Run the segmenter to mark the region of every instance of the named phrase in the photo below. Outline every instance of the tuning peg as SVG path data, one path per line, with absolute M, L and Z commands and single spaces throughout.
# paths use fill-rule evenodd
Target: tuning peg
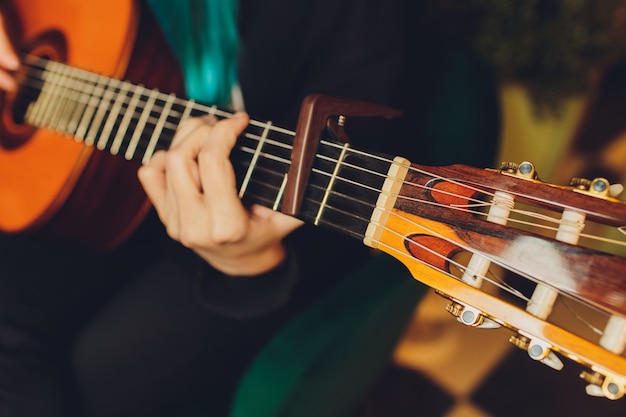
M 584 178 L 572 178 L 569 185 L 575 189 L 598 197 L 618 197 L 623 191 L 625 187 L 621 184 L 610 184 L 606 178 L 599 177 L 592 180 Z
M 602 373 L 598 371 L 592 372 L 584 371 L 579 375 L 582 379 L 589 383 L 586 387 L 586 393 L 591 396 L 600 397 L 605 397 L 612 400 L 616 400 L 622 398 L 626 391 L 626 381 L 625 379 L 609 373 Z
M 501 172 L 510 174 L 529 179 L 535 179 L 539 178 L 533 163 L 525 161 L 520 163 L 508 162 L 503 162 L 500 167 Z
M 545 341 L 540 339 L 526 336 L 520 333 L 520 335 L 511 337 L 510 342 L 521 349 L 526 350 L 530 358 L 546 365 L 553 369 L 558 370 L 563 369 L 564 365 L 560 359 L 552 350 L 552 345 Z
M 597 397 L 604 397 L 604 394 L 601 387 L 597 385 L 593 384 L 588 384 L 585 388 L 586 393 L 590 396 Z
M 457 318 L 459 322 L 468 326 L 487 329 L 499 328 L 500 324 L 487 317 L 479 310 L 464 303 L 458 302 L 453 302 L 446 307 L 446 311 L 447 311 Z
M 610 196 L 615 198 L 619 197 L 622 193 L 624 189 L 624 186 L 621 184 L 611 184 L 609 188 L 609 194 Z

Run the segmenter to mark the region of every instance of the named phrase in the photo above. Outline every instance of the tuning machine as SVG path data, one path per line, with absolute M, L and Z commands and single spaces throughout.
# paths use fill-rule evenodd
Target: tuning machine
M 484 313 L 477 309 L 464 303 L 458 301 L 454 301 L 447 305 L 446 310 L 451 314 L 456 317 L 459 322 L 465 325 L 479 328 L 492 329 L 500 327 L 500 324 L 487 317 Z
M 552 345 L 545 341 L 519 332 L 519 334 L 511 337 L 509 341 L 517 347 L 526 351 L 531 359 L 538 361 L 556 370 L 560 370 L 564 367 L 563 363 L 552 349 Z
M 512 175 L 527 179 L 538 179 L 538 175 L 535 168 L 533 163 L 525 161 L 520 163 L 508 162 L 503 162 L 500 167 L 500 172 L 506 174 Z
M 576 191 L 602 198 L 612 197 L 616 197 L 620 195 L 624 188 L 622 184 L 610 184 L 606 178 L 599 177 L 592 180 L 585 178 L 575 177 L 570 180 L 570 186 Z
M 597 370 L 591 371 L 593 372 L 585 371 L 581 372 L 580 377 L 590 384 L 586 388 L 587 395 L 601 397 L 605 397 L 612 400 L 616 400 L 622 398 L 626 392 L 626 379 L 615 375 Z

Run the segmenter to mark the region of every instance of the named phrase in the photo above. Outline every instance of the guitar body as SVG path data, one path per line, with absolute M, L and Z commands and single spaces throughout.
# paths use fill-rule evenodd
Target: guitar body
M 66 137 L 44 129 L 37 129 L 15 122 L 12 109 L 13 95 L 4 94 L 2 98 L 2 124 L 0 131 L 0 230 L 9 233 L 40 233 L 59 239 L 81 242 L 97 250 L 108 250 L 123 242 L 141 222 L 150 206 L 136 177 L 137 163 L 99 151 Z M 170 55 L 151 15 L 142 11 L 139 3 L 129 0 L 115 0 L 104 2 L 87 2 L 80 0 L 10 0 L 1 5 L 13 44 L 19 52 L 43 56 L 107 76 L 131 80 L 149 87 L 179 94 L 183 93 L 183 82 L 174 58 Z

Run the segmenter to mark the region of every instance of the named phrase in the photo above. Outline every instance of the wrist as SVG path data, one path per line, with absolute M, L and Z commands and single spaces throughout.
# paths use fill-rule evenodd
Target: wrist
M 285 247 L 281 242 L 276 245 L 266 248 L 261 251 L 241 256 L 225 258 L 224 257 L 214 258 L 209 255 L 203 257 L 212 267 L 224 274 L 234 276 L 244 277 L 248 276 L 250 277 L 260 275 L 268 272 L 280 265 L 285 260 L 287 251 Z

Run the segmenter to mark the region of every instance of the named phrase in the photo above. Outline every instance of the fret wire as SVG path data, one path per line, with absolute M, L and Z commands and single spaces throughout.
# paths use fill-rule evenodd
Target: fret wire
M 254 151 L 250 165 L 247 171 L 240 190 L 239 195 L 241 197 L 244 195 L 251 177 L 254 169 L 256 165 L 264 143 L 265 143 L 269 129 L 272 124 L 271 122 L 267 122 L 266 126 L 257 144 L 255 151 Z
M 48 95 L 46 99 L 46 104 L 42 108 L 39 121 L 40 125 L 50 125 L 54 111 L 57 106 L 59 85 L 58 84 L 59 75 L 55 70 L 54 72 L 55 67 L 54 63 L 51 64 L 52 70 L 48 74 L 49 79 L 50 83 L 50 87 L 48 91 Z
M 161 111 L 161 114 L 155 126 L 155 128 L 144 153 L 142 160 L 142 164 L 147 164 L 151 158 L 161 137 L 164 126 L 175 99 L 175 94 L 170 94 L 167 99 L 164 106 Z M 128 155 L 126 159 L 130 159 Z
M 49 102 L 47 99 L 49 91 L 51 87 L 47 77 L 45 73 L 41 80 L 42 84 L 38 95 L 36 100 L 29 105 L 27 111 L 25 115 L 28 121 L 35 126 L 41 126 L 41 116 L 44 109 L 43 109 Z M 46 63 L 46 68 L 48 65 Z
M 211 116 L 216 116 L 217 118 L 217 112 L 218 110 L 216 105 L 212 105 L 206 113 Z
M 125 84 L 126 83 L 114 82 L 115 90 L 115 97 L 108 112 L 104 125 L 99 135 L 98 141 L 96 145 L 98 149 L 105 149 L 122 109 L 122 104 L 126 97 L 126 94 L 128 90 Z M 116 154 L 110 148 L 110 153 Z
M 110 84 L 117 81 L 113 79 L 109 79 L 107 83 L 103 87 L 104 91 L 102 95 L 99 103 L 96 109 L 85 138 L 85 144 L 90 146 L 94 145 L 98 132 L 100 129 L 104 118 L 111 102 L 114 93 L 111 89 Z M 104 147 L 99 149 L 104 149 Z
M 187 102 L 183 113 L 180 117 L 177 124 L 176 123 L 176 128 L 173 130 L 177 130 L 180 125 L 181 124 L 190 117 L 191 113 L 195 106 L 195 102 L 193 99 L 188 101 Z
M 333 186 L 337 177 L 340 166 L 342 161 L 349 146 L 349 144 L 345 143 L 341 152 L 341 153 L 337 159 L 334 170 L 330 177 L 328 186 L 324 195 L 324 197 L 319 208 L 318 213 L 313 224 L 318 225 L 320 219 L 325 205 L 327 202 L 329 193 Z
M 57 125 L 58 129 L 66 133 L 71 134 L 73 131 L 72 127 L 76 125 L 76 120 L 75 118 L 78 111 L 79 113 L 81 109 L 80 102 L 80 93 L 76 90 L 69 87 L 75 84 L 77 81 L 75 77 L 71 71 L 68 75 L 68 79 L 66 83 L 68 87 L 68 105 L 61 116 L 61 119 L 65 121 L 63 125 Z
M 122 84 L 119 80 L 113 79 L 107 80 L 90 73 L 86 73 L 76 84 L 80 84 L 80 87 L 73 86 L 69 87 L 80 93 L 78 101 L 83 104 L 85 108 L 76 129 L 77 135 L 84 137 L 88 130 L 90 124 L 92 124 L 97 120 L 93 117 L 95 112 L 101 107 L 101 103 L 108 104 L 102 99 L 110 95 L 111 86 L 120 86 Z M 125 97 L 121 96 L 116 93 L 116 100 L 119 100 L 121 105 L 125 104 Z M 79 73 L 83 73 L 83 71 L 76 71 Z M 114 87 L 115 92 L 117 87 Z
M 39 89 L 39 93 L 29 102 L 26 108 L 24 115 L 25 120 L 29 123 L 35 126 L 38 126 L 37 121 L 39 112 L 43 101 L 39 99 L 41 99 L 44 94 L 46 88 L 45 81 L 42 80 L 41 85 Z
M 92 79 L 86 83 L 91 86 L 91 87 L 87 93 L 87 99 L 84 110 L 76 127 L 75 133 L 75 137 L 86 142 L 85 137 L 92 122 L 96 111 L 98 108 L 101 101 L 101 95 L 94 94 L 98 86 L 98 79 L 92 76 Z
M 129 143 L 127 150 L 125 154 L 125 158 L 129 160 L 133 158 L 143 131 L 151 112 L 153 108 L 154 103 L 159 93 L 157 90 L 152 90 L 145 105 L 134 131 Z
M 72 69 L 68 68 L 65 72 L 63 87 L 63 95 L 66 102 L 61 112 L 58 116 L 58 121 L 56 125 L 56 129 L 66 133 L 70 133 L 69 126 L 77 108 L 80 108 L 79 94 L 73 86 L 77 81 Z
M 55 92 L 57 99 L 57 104 L 54 108 L 50 117 L 49 124 L 50 127 L 58 131 L 62 131 L 61 124 L 63 120 L 62 114 L 65 110 L 68 103 L 67 90 L 66 86 L 68 82 L 67 80 L 69 72 L 69 68 L 60 68 L 57 74 L 58 84 L 57 88 Z
M 132 88 L 132 94 L 124 111 L 118 127 L 117 126 L 116 134 L 112 142 L 109 150 L 111 154 L 118 154 L 128 132 L 128 128 L 133 118 L 140 99 L 142 87 Z M 125 88 L 127 94 L 131 91 L 127 88 Z M 124 94 L 124 101 L 128 96 Z
M 278 208 L 282 199 L 287 182 L 288 178 L 288 174 L 286 173 L 285 172 L 281 185 L 280 189 L 278 191 L 277 196 L 272 207 L 274 211 L 278 210 Z

